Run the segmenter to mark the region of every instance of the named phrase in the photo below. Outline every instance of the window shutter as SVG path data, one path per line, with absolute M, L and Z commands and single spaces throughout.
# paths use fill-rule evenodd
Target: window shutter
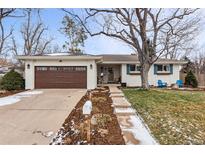
M 157 64 L 154 64 L 154 74 L 157 74 Z
M 130 74 L 130 64 L 127 64 L 127 74 Z
M 170 73 L 173 74 L 173 64 L 170 64 Z

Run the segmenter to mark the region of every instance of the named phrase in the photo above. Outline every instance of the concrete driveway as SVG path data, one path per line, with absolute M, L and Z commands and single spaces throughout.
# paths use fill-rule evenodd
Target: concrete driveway
M 42 90 L 37 90 L 43 93 L 22 98 L 20 101 L 12 105 L 0 106 L 0 144 L 29 144 L 27 145 L 36 144 L 49 144 L 53 136 L 61 126 L 65 119 L 69 114 L 84 94 L 85 94 L 86 90 L 84 89 L 46 89 Z

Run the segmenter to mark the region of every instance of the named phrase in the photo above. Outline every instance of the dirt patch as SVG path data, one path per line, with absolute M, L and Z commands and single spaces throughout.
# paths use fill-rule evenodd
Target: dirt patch
M 0 98 L 3 97 L 4 97 L 16 94 L 22 92 L 26 91 L 24 90 L 20 90 L 8 91 L 0 90 Z
M 125 144 L 117 118 L 113 111 L 114 110 L 112 106 L 112 100 L 109 96 L 109 90 L 107 86 L 103 88 L 97 88 L 94 90 L 87 92 L 78 103 L 67 118 L 60 129 L 57 134 L 53 139 L 53 141 L 49 144 L 60 144 L 79 145 L 77 144 L 84 145 L 88 144 L 95 145 L 120 145 Z M 84 103 L 91 97 L 92 105 L 92 109 L 91 116 L 87 117 L 83 116 L 82 110 Z
M 181 88 L 166 88 L 166 90 L 180 91 L 197 91 L 195 92 L 200 91 L 205 91 L 205 88 L 194 88 L 185 87 Z

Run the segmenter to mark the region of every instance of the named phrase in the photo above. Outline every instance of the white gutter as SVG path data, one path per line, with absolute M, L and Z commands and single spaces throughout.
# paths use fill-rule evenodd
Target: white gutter
M 138 64 L 141 62 L 137 61 L 99 61 L 103 64 Z
M 140 62 L 138 61 L 103 61 L 103 57 L 101 56 L 71 56 L 60 55 L 56 56 L 16 56 L 17 59 L 22 60 L 98 60 L 97 63 L 106 64 L 140 64 Z M 168 60 L 169 61 L 163 60 L 164 61 L 158 60 L 160 61 L 157 61 L 153 64 L 180 64 L 180 65 L 185 64 L 188 62 L 186 61 L 176 61 L 172 60 L 174 61 Z
M 140 64 L 140 62 L 138 61 L 100 61 L 97 63 L 108 64 Z M 158 61 L 153 64 L 180 64 L 180 65 L 188 63 L 185 61 Z
M 103 57 L 95 56 L 16 56 L 17 59 L 22 60 L 57 60 L 55 59 L 60 60 L 58 59 L 67 60 L 101 60 L 102 58 Z
M 180 61 L 158 61 L 153 64 L 178 64 L 182 65 L 187 63 L 187 61 L 182 61 L 178 60 Z

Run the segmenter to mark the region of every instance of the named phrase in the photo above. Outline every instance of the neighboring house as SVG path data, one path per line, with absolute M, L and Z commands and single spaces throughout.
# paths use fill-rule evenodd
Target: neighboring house
M 13 69 L 20 74 L 21 74 L 22 77 L 25 78 L 25 69 L 24 65 L 16 65 L 11 69 Z
M 24 72 L 24 66 L 18 66 L 13 63 L 8 61 L 7 59 L 1 58 L 0 59 L 0 77 L 2 77 L 7 73 L 13 69 L 17 72 L 20 73 L 24 78 L 24 74 L 25 70 Z
M 2 58 L 0 58 L 0 77 L 4 76 L 7 72 L 9 72 L 14 66 L 14 64 L 10 62 L 6 59 Z
M 110 84 L 108 83 L 125 83 L 129 87 L 136 87 L 141 86 L 140 68 L 138 59 L 136 55 L 80 55 L 72 56 L 74 55 L 53 54 L 55 55 L 31 56 L 18 56 L 17 58 L 21 60 L 25 61 L 25 71 L 26 89 L 43 88 L 81 88 L 94 89 L 98 83 Z M 160 59 L 150 68 L 149 75 L 149 85 L 157 86 L 157 80 L 162 80 L 170 85 L 174 83 L 179 79 L 180 73 L 181 65 L 187 63 L 184 61 L 164 59 Z

